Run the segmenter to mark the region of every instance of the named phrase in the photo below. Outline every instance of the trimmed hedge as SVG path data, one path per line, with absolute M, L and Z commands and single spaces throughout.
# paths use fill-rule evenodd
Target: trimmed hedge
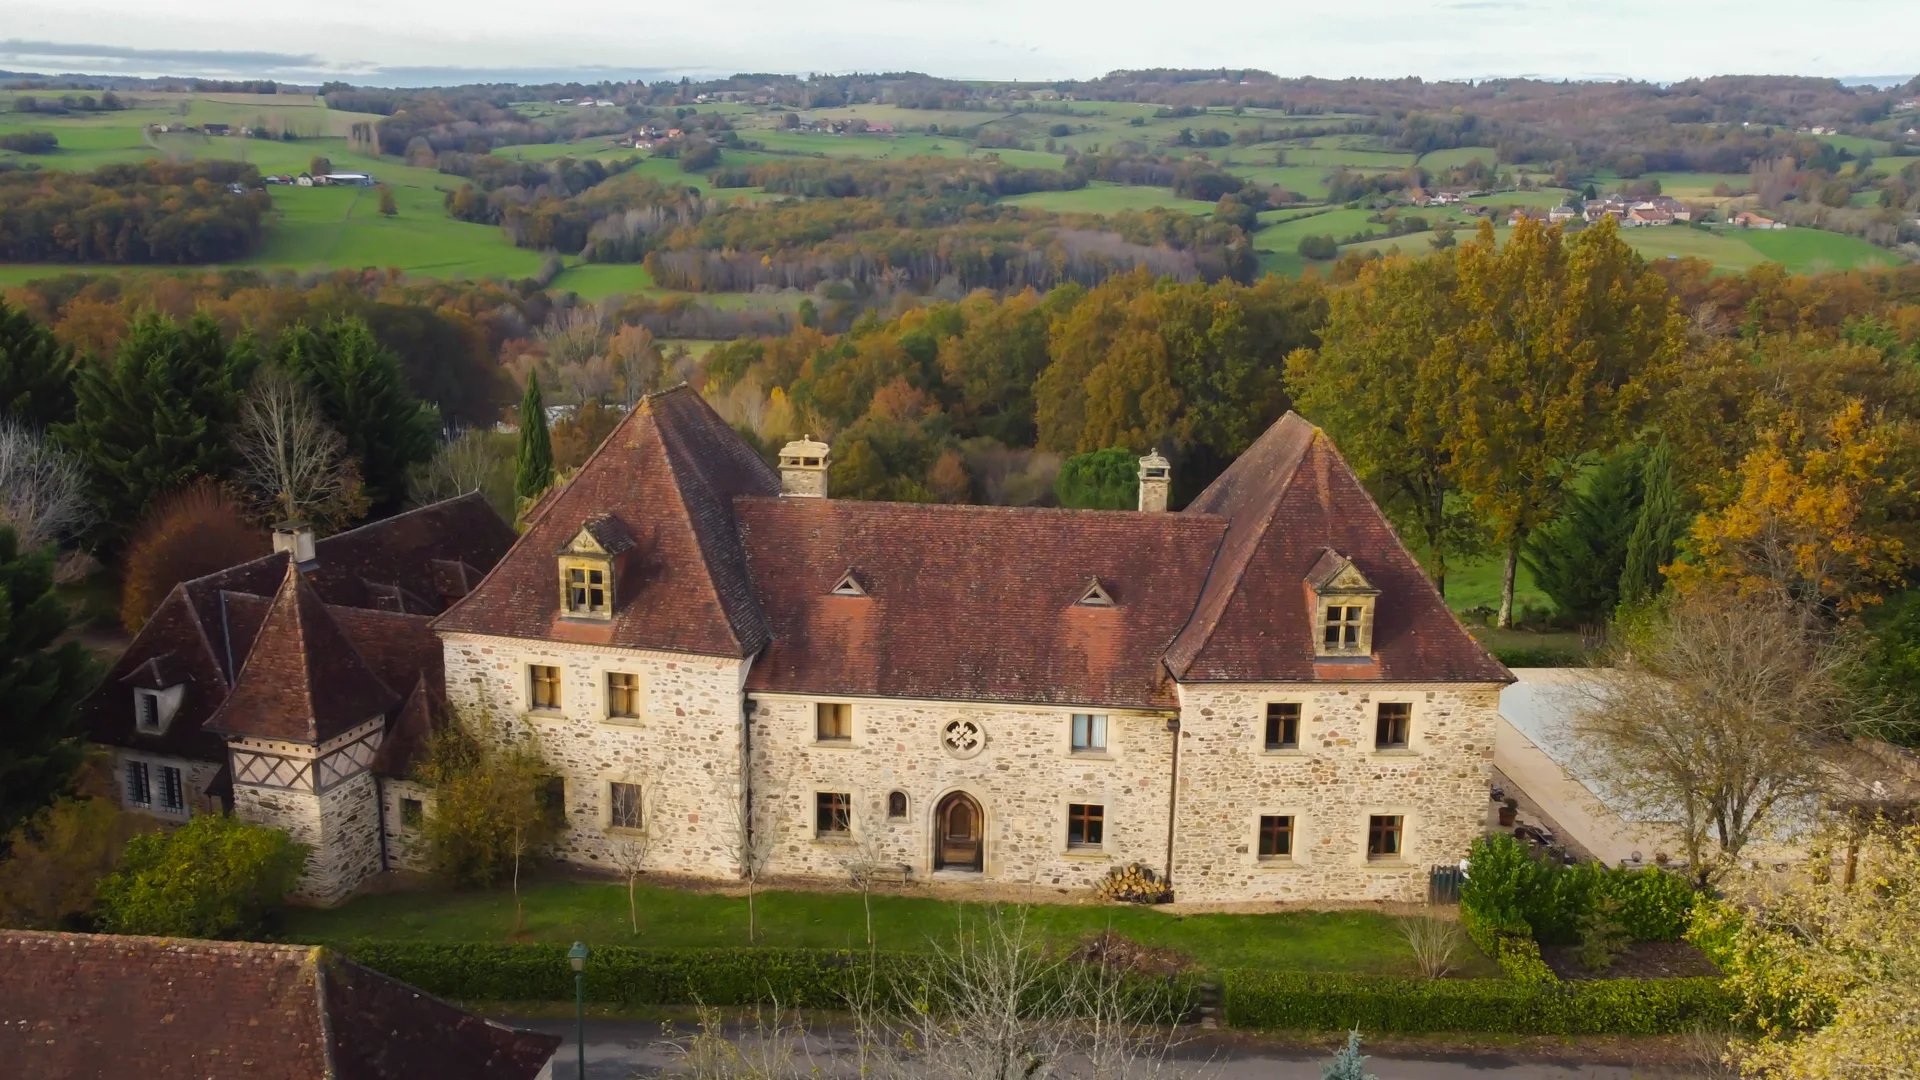
M 863 994 L 871 971 L 875 996 L 920 995 L 935 972 L 925 955 L 814 949 L 740 948 L 647 949 L 623 946 L 595 947 L 586 968 L 585 997 L 589 1002 L 622 1006 L 703 1004 L 721 1006 L 772 1004 L 805 1009 L 840 1009 Z M 469 944 L 418 942 L 350 942 L 341 951 L 368 967 L 442 997 L 470 1000 L 515 1001 L 572 1001 L 574 977 L 562 946 Z M 1131 1006 L 1148 1016 L 1184 1016 L 1194 1000 L 1197 980 L 1188 974 L 1169 978 L 1130 977 L 1121 984 Z
M 1578 940 L 1580 921 L 1603 897 L 1614 901 L 1620 922 L 1634 941 L 1665 941 L 1681 939 L 1687 929 L 1696 894 L 1691 884 L 1678 874 L 1657 869 L 1623 870 L 1592 863 L 1567 866 L 1538 858 L 1511 836 L 1499 835 L 1477 839 L 1470 852 L 1468 877 L 1461 890 L 1461 912 L 1472 912 L 1504 933 L 1528 936 L 1546 944 L 1569 944 Z
M 1463 904 L 1460 910 L 1461 921 L 1470 939 L 1499 966 L 1510 979 L 1523 986 L 1552 986 L 1560 981 L 1543 960 L 1538 943 L 1524 933 L 1524 923 L 1519 928 L 1497 926 Z
M 1715 979 L 1607 980 L 1532 986 L 1505 980 L 1427 980 L 1345 975 L 1315 975 L 1238 970 L 1222 973 L 1225 1024 L 1244 1029 L 1345 1031 L 1356 1028 L 1371 1033 L 1464 1032 L 1538 1035 L 1665 1034 L 1684 1032 L 1699 1024 L 1723 1027 L 1734 1013 L 1734 1004 Z

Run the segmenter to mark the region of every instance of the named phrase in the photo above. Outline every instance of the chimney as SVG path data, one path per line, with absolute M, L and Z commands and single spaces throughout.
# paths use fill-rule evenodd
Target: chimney
M 828 469 L 830 462 L 830 447 L 825 443 L 812 440 L 811 435 L 804 435 L 801 439 L 788 443 L 781 449 L 779 459 L 782 495 L 790 497 L 826 498 L 828 494 Z
M 1168 508 L 1170 492 L 1170 463 L 1154 449 L 1147 455 L 1139 459 L 1139 498 L 1138 507 L 1141 512 L 1165 512 Z
M 309 570 L 317 563 L 313 530 L 307 523 L 296 521 L 287 521 L 276 524 L 273 530 L 272 540 L 273 552 L 288 552 L 294 563 L 302 570 Z

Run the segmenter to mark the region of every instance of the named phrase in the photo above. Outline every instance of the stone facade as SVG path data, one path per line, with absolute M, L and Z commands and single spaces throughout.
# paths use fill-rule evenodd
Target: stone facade
M 1182 898 L 1249 900 L 1420 900 L 1426 895 L 1429 867 L 1458 860 L 1484 828 L 1499 688 L 1450 685 L 1250 685 L 1189 684 L 1183 686 L 1174 881 Z M 1267 703 L 1296 701 L 1301 707 L 1298 749 L 1268 751 L 1264 743 Z M 1409 741 L 1406 749 L 1375 750 L 1377 711 L 1381 702 L 1411 704 Z M 1293 816 L 1295 832 L 1291 858 L 1261 859 L 1257 850 L 1260 816 Z M 1375 815 L 1402 817 L 1403 845 L 1398 858 L 1368 858 L 1368 819 Z
M 229 751 L 234 763 L 234 814 L 243 820 L 282 829 L 308 849 L 304 870 L 293 894 L 295 899 L 321 906 L 342 902 L 365 880 L 382 871 L 380 805 L 376 776 L 360 762 L 352 767 L 341 764 L 337 775 L 321 762 L 342 763 L 339 753 L 377 738 L 384 720 L 374 720 L 318 746 L 271 740 L 241 738 L 230 740 Z M 271 772 L 247 759 L 285 763 Z M 328 780 L 317 784 L 315 777 L 328 772 Z
M 564 778 L 568 826 L 550 853 L 568 861 L 612 869 L 643 847 L 648 870 L 731 879 L 739 875 L 741 816 L 731 806 L 742 799 L 744 663 L 740 660 L 447 633 L 445 657 L 448 702 L 457 717 L 507 738 L 531 734 L 558 776 Z M 638 784 L 646 794 L 649 821 L 642 835 L 608 828 L 611 782 Z M 632 718 L 608 717 L 607 674 L 632 673 L 640 676 L 640 716 Z M 530 707 L 529 665 L 558 667 L 562 682 L 560 709 L 536 711 Z
M 195 815 L 219 809 L 218 800 L 210 800 L 204 793 L 221 768 L 218 764 L 201 760 L 116 748 L 112 754 L 114 778 L 122 806 L 129 810 L 149 815 L 169 823 L 183 823 Z M 176 809 L 165 806 L 161 795 L 162 769 L 177 769 L 182 779 L 181 806 Z M 134 801 L 128 777 L 128 766 L 132 763 L 145 764 L 150 798 L 143 804 Z
M 382 822 L 388 869 L 424 872 L 429 869 L 425 840 L 418 820 L 410 820 L 412 807 L 417 807 L 421 821 L 433 805 L 432 792 L 423 784 L 409 780 L 386 779 L 379 782 L 379 796 L 382 801 Z
M 751 699 L 751 775 L 756 828 L 766 829 L 770 874 L 844 879 L 849 861 L 907 865 L 916 879 L 934 872 L 935 808 L 948 793 L 964 792 L 977 801 L 984 815 L 983 877 L 1028 885 L 1090 886 L 1112 867 L 1138 861 L 1156 869 L 1165 868 L 1172 743 L 1164 713 L 1106 713 L 1106 751 L 1097 753 L 1071 751 L 1072 708 L 852 699 L 852 736 L 845 742 L 816 740 L 816 698 L 766 695 Z M 1103 808 L 1104 836 L 1099 849 L 1067 849 L 1067 807 L 1077 802 Z M 852 795 L 851 837 L 816 837 L 816 797 L 823 792 Z M 944 731 L 952 721 L 970 722 L 983 741 L 960 757 L 945 744 Z M 890 819 L 888 801 L 893 792 L 906 794 L 906 816 Z

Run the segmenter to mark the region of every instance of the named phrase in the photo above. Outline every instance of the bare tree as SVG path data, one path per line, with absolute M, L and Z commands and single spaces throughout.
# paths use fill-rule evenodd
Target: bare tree
M 660 826 L 657 817 L 659 802 L 659 783 L 657 777 L 650 777 L 637 785 L 639 805 L 634 808 L 639 818 L 639 829 L 621 829 L 610 856 L 611 863 L 622 871 L 626 881 L 632 934 L 638 935 L 637 880 L 645 870 L 652 843 Z
M 42 433 L 12 419 L 0 418 L 0 522 L 13 527 L 24 549 L 35 549 L 78 537 L 98 516 L 88 495 L 86 472 L 79 460 L 51 442 Z
M 618 381 L 624 403 L 630 408 L 645 394 L 660 388 L 665 367 L 662 355 L 650 331 L 640 325 L 628 325 L 612 336 L 607 345 L 608 354 Z
M 258 508 L 288 522 L 298 520 L 331 523 L 350 520 L 365 509 L 357 467 L 340 435 L 325 423 L 316 401 L 304 387 L 282 372 L 268 368 L 257 377 L 242 404 L 237 447 L 242 460 L 235 479 Z
M 749 941 L 755 940 L 757 933 L 756 894 L 759 881 L 772 855 L 774 834 L 764 807 L 776 794 L 764 786 L 760 790 L 760 806 L 756 807 L 744 786 L 720 782 L 717 794 L 727 809 L 728 832 L 722 843 L 722 849 L 738 868 L 747 885 L 747 894 Z
M 1843 783 L 1827 757 L 1864 718 L 1845 684 L 1853 652 L 1828 630 L 1812 625 L 1778 598 L 1707 593 L 1681 600 L 1641 625 L 1617 631 L 1611 666 L 1600 668 L 1575 692 L 1572 727 L 1584 765 L 1624 800 L 1679 822 L 1691 870 L 1705 883 L 1723 858 L 1737 857 L 1783 805 L 1813 802 Z
M 548 360 L 556 370 L 584 363 L 592 358 L 604 355 L 607 334 L 599 313 L 590 306 L 576 306 L 553 314 L 540 332 L 540 337 L 547 350 Z
M 898 862 L 888 862 L 888 853 L 883 840 L 883 828 L 877 815 L 869 807 L 851 817 L 846 851 L 841 862 L 851 884 L 861 891 L 865 921 L 866 940 L 869 953 L 876 948 L 871 901 L 873 887 L 879 877 L 890 871 L 898 871 Z
M 507 517 L 512 505 L 513 441 L 482 429 L 470 429 L 442 445 L 431 459 L 415 467 L 409 478 L 409 493 L 415 505 L 423 505 L 479 490 Z

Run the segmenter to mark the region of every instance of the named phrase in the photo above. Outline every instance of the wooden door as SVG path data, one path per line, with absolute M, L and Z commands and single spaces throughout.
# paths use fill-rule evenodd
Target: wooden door
M 935 816 L 936 844 L 935 868 L 980 870 L 983 864 L 983 816 L 977 802 L 964 793 L 956 792 L 943 799 L 937 808 Z

